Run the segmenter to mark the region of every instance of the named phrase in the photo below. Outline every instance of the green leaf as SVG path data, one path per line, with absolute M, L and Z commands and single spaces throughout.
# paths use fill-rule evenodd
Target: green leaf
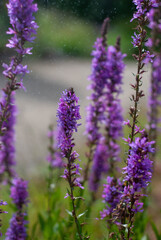
M 160 235 L 154 222 L 152 221 L 150 221 L 152 228 L 155 234 L 157 240 L 161 240 L 161 235 Z
M 78 219 L 84 215 L 85 215 L 85 213 L 89 210 L 86 210 L 86 211 L 78 215 L 77 219 L 78 217 Z
M 38 215 L 38 219 L 42 230 L 44 230 L 45 225 L 45 221 L 42 215 L 39 213 Z
M 72 212 L 66 209 L 66 211 L 69 215 L 73 217 L 73 216 Z

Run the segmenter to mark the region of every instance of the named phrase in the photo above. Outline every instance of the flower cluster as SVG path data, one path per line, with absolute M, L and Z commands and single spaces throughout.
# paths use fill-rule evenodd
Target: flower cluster
M 101 218 L 105 218 L 110 216 L 112 219 L 112 214 L 116 209 L 117 206 L 121 199 L 123 189 L 123 185 L 121 181 L 120 180 L 113 177 L 107 177 L 107 184 L 104 184 L 104 189 L 102 197 L 104 199 L 103 201 L 106 205 L 105 209 L 101 212 Z
M 77 126 L 78 128 L 79 124 L 77 124 L 77 120 L 81 119 L 79 111 L 80 107 L 77 103 L 78 103 L 78 99 L 75 94 L 72 88 L 68 90 L 66 90 L 64 91 L 61 98 L 60 97 L 59 106 L 57 111 L 58 123 L 58 128 L 59 133 L 58 138 L 58 145 L 60 148 L 64 157 L 66 157 L 68 153 L 74 146 L 74 144 L 72 136 L 75 130 L 76 132 L 77 130 Z
M 129 155 L 127 161 L 127 166 L 123 168 L 123 174 L 125 174 L 125 176 L 123 180 L 125 186 L 121 197 L 121 202 L 125 204 L 128 212 L 131 216 L 132 217 L 136 212 L 140 212 L 142 211 L 143 203 L 139 201 L 142 196 L 143 196 L 142 191 L 147 188 L 151 180 L 152 176 L 152 162 L 149 157 L 150 153 L 154 153 L 154 148 L 151 146 L 155 143 L 153 141 L 149 142 L 144 132 L 141 137 L 137 137 L 134 142 L 133 142 L 129 144 L 130 148 Z
M 6 173 L 8 174 L 8 178 L 11 178 L 15 176 L 15 171 L 13 168 L 13 167 L 16 163 L 15 162 L 15 145 L 14 147 L 15 139 L 15 128 L 14 130 L 16 120 L 17 110 L 15 103 L 15 94 L 16 93 L 12 92 L 9 103 L 7 111 L 8 117 L 8 121 L 3 124 L 4 131 L 4 135 L 2 136 L 1 137 L 2 148 L 0 152 L 0 176 L 1 180 L 7 180 L 4 175 Z M 1 105 L 1 109 L 6 104 L 6 100 L 7 96 L 2 90 L 2 96 Z
M 36 38 L 32 34 L 36 34 L 36 30 L 38 27 L 35 21 L 34 22 L 35 19 L 33 15 L 33 13 L 37 12 L 38 8 L 37 9 L 37 4 L 33 4 L 33 0 L 9 0 L 9 3 L 7 4 L 9 19 L 10 17 L 10 23 L 12 27 L 8 30 L 7 34 L 10 34 L 14 36 L 9 40 L 9 42 L 6 46 L 10 48 L 15 48 L 16 50 L 20 55 L 31 54 L 31 52 L 30 52 L 32 48 L 25 48 L 24 45 L 26 41 L 29 42 L 34 42 L 32 41 Z
M 89 79 L 92 83 L 91 82 L 90 88 L 93 92 L 90 98 L 92 102 L 87 109 L 86 128 L 86 132 L 88 139 L 89 143 L 96 143 L 100 137 L 101 136 L 99 132 L 99 124 L 98 124 L 103 118 L 103 113 L 102 100 L 101 98 L 103 94 L 105 80 L 107 79 L 106 58 L 107 58 L 106 54 L 106 50 L 104 46 L 102 45 L 103 41 L 103 38 L 99 39 L 98 38 L 94 46 L 96 50 L 92 52 L 92 56 L 94 57 L 92 63 L 92 73 Z
M 8 30 L 7 34 L 12 35 L 13 35 L 6 46 L 9 48 L 14 48 L 18 53 L 18 57 L 13 57 L 11 60 L 10 65 L 4 64 L 2 65 L 5 69 L 3 73 L 6 77 L 12 80 L 12 90 L 15 90 L 20 87 L 23 87 L 22 80 L 23 76 L 27 73 L 29 73 L 29 72 L 26 65 L 24 66 L 21 64 L 22 58 L 25 54 L 31 54 L 31 52 L 32 48 L 28 47 L 25 47 L 25 43 L 28 42 L 32 42 L 35 38 L 36 31 L 38 27 L 35 21 L 34 22 L 35 19 L 33 15 L 38 9 L 37 8 L 37 4 L 33 4 L 33 0 L 18 0 L 20 1 L 14 0 L 9 0 L 9 3 L 7 4 L 9 19 L 10 17 L 10 23 L 12 27 Z M 22 76 L 20 81 L 16 80 L 16 78 L 17 74 Z
M 8 30 L 7 34 L 14 36 L 9 40 L 9 42 L 6 46 L 10 48 L 14 48 L 18 54 L 16 57 L 12 57 L 9 64 L 3 63 L 4 70 L 3 73 L 5 77 L 9 79 L 6 86 L 3 90 L 6 95 L 6 99 L 5 104 L 1 104 L 0 121 L 0 135 L 4 134 L 3 129 L 3 125 L 5 121 L 8 121 L 9 113 L 8 115 L 8 110 L 10 103 L 11 93 L 20 88 L 24 88 L 23 85 L 23 78 L 25 74 L 29 72 L 26 65 L 24 66 L 21 64 L 23 56 L 26 54 L 31 54 L 31 48 L 25 46 L 25 42 L 32 42 L 35 38 L 33 35 L 35 34 L 38 27 L 34 20 L 33 12 L 34 14 L 37 10 L 37 4 L 33 4 L 33 0 L 9 0 L 9 3 L 7 4 L 9 19 L 10 17 L 10 23 L 12 27 Z M 20 79 L 17 78 L 19 75 Z
M 13 199 L 13 203 L 15 204 L 18 209 L 22 209 L 23 207 L 23 205 L 27 205 L 28 201 L 27 198 L 28 200 L 28 194 L 27 190 L 28 186 L 28 182 L 20 178 L 17 178 L 13 179 L 12 183 L 13 185 L 11 187 L 11 198 Z
M 25 180 L 19 178 L 15 178 L 14 180 L 13 178 L 11 189 L 11 198 L 13 199 L 13 203 L 14 203 L 17 209 L 17 211 L 15 215 L 14 213 L 10 221 L 10 226 L 7 231 L 6 234 L 6 240 L 12 240 L 19 239 L 26 240 L 27 236 L 26 227 L 24 226 L 28 223 L 27 222 L 25 219 L 26 213 L 25 214 L 23 208 L 27 205 L 28 201 L 28 193 L 27 189 L 28 185 L 27 181 L 23 181 Z
M 77 165 L 75 162 L 79 155 L 74 151 L 72 152 L 73 146 L 74 148 L 73 135 L 74 131 L 77 131 L 77 127 L 81 124 L 76 123 L 81 117 L 79 111 L 80 106 L 78 104 L 78 99 L 75 94 L 73 89 L 72 88 L 64 91 L 61 98 L 60 99 L 59 106 L 57 111 L 58 123 L 58 133 L 59 131 L 58 138 L 58 146 L 61 150 L 62 156 L 68 159 L 68 163 L 63 165 L 66 167 L 66 168 L 64 172 L 64 176 L 63 177 L 70 183 L 71 187 L 78 187 L 82 188 L 82 187 L 77 177 L 81 174 L 79 172 L 80 168 L 78 163 Z
M 17 214 L 13 214 L 13 215 L 10 221 L 10 227 L 7 231 L 6 236 L 6 240 L 13 240 L 17 239 L 26 240 L 27 238 L 27 234 L 25 225 L 28 223 L 25 219 L 25 215 L 24 213 L 20 213 L 17 217 Z
M 150 90 L 149 107 L 149 111 L 148 115 L 149 119 L 149 135 L 150 139 L 152 139 L 156 141 L 157 137 L 157 125 L 159 121 L 158 114 L 158 106 L 161 105 L 160 100 L 159 102 L 159 97 L 161 93 L 161 55 L 160 51 L 161 43 L 161 36 L 160 38 L 161 32 L 161 22 L 160 24 L 161 18 L 161 3 L 157 0 L 156 1 L 156 6 L 151 9 L 147 15 L 149 20 L 149 27 L 151 30 L 151 38 L 148 39 L 147 45 L 154 53 L 154 59 L 152 65 L 151 87 Z M 154 158 L 155 154 L 153 154 Z
M 104 122 L 106 133 L 106 144 L 108 145 L 110 153 L 108 158 L 112 160 L 111 161 L 110 165 L 114 164 L 113 163 L 113 161 L 118 161 L 119 159 L 119 150 L 120 152 L 119 146 L 117 142 L 122 135 L 122 122 L 123 124 L 122 110 L 119 98 L 118 97 L 121 91 L 122 79 L 122 74 L 125 67 L 123 60 L 126 55 L 121 53 L 120 48 L 120 40 L 118 39 L 115 47 L 111 46 L 108 47 L 107 52 L 107 63 L 108 77 L 105 86 L 104 102 L 105 106 L 104 117 Z M 111 166 L 109 167 L 111 168 L 113 167 Z M 113 171 L 112 169 L 110 170 Z
M 156 6 L 156 0 L 147 0 L 149 1 L 141 0 L 133 0 L 133 2 L 136 6 L 136 11 L 133 15 L 133 17 L 130 21 L 137 20 L 138 24 L 137 28 L 136 26 L 137 33 L 135 32 L 134 31 L 134 36 L 132 36 L 133 41 L 132 43 L 134 47 L 140 48 L 140 51 L 142 48 L 141 55 L 142 59 L 141 61 L 146 63 L 150 61 L 152 61 L 153 55 L 151 55 L 149 51 L 144 49 L 143 51 L 142 46 L 147 40 L 146 37 L 147 33 L 144 26 L 147 25 L 148 21 L 147 14 L 152 7 L 155 6 Z M 140 56 L 135 55 L 134 56 L 138 61 L 139 57 Z
M 152 153 L 155 149 L 151 147 L 154 142 L 149 142 L 147 138 L 148 137 L 141 136 L 143 137 L 137 137 L 134 142 L 133 141 L 130 145 L 130 150 L 129 155 L 127 161 L 127 165 L 124 169 L 124 174 L 126 174 L 125 178 L 124 176 L 124 181 L 129 183 L 130 186 L 131 184 L 130 190 L 131 194 L 135 194 L 134 193 L 146 188 L 148 185 L 151 179 L 152 175 L 152 162 L 149 158 L 149 153 Z
M 116 46 L 110 46 L 106 49 L 104 44 L 103 37 L 95 43 L 96 50 L 93 55 L 93 72 L 90 78 L 91 82 L 91 88 L 93 92 L 91 96 L 92 104 L 94 105 L 90 105 L 88 111 L 89 116 L 87 119 L 86 131 L 90 143 L 95 143 L 96 146 L 93 155 L 93 168 L 91 168 L 96 170 L 95 175 L 97 175 L 97 180 L 101 178 L 102 173 L 108 169 L 113 175 L 114 167 L 114 162 L 119 160 L 119 154 L 120 150 L 119 146 L 117 142 L 122 135 L 122 124 L 123 120 L 122 115 L 122 110 L 119 98 L 118 97 L 121 91 L 122 78 L 122 74 L 125 66 L 123 62 L 125 55 L 121 53 L 120 48 L 120 39 L 117 40 Z M 90 184 L 90 189 L 98 189 L 98 182 L 94 176 L 93 171 L 91 171 Z M 98 156 L 101 148 L 103 149 L 106 144 L 107 153 L 103 155 L 104 160 L 100 164 Z M 105 134 L 103 136 L 101 129 L 104 128 Z M 107 168 L 107 162 L 110 165 Z M 95 182 L 97 186 L 94 187 Z M 93 179 L 93 185 L 92 182 L 92 177 Z M 102 172 L 99 170 L 102 169 Z M 97 173 L 97 169 L 99 169 Z

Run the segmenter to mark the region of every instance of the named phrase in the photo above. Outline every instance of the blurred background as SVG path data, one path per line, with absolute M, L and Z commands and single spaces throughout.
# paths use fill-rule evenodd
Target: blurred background
M 108 44 L 115 44 L 117 36 L 121 36 L 121 46 L 122 52 L 127 54 L 127 62 L 129 66 L 125 72 L 125 82 L 131 78 L 132 74 L 131 72 L 135 72 L 135 65 L 131 62 L 132 58 L 131 55 L 136 50 L 132 47 L 131 40 L 131 36 L 133 33 L 133 23 L 129 23 L 135 8 L 130 0 L 114 1 L 100 0 L 37 0 L 39 10 L 36 15 L 36 20 L 39 26 L 37 37 L 33 46 L 33 55 L 24 58 L 24 63 L 28 64 L 30 72 L 24 79 L 24 84 L 26 88 L 26 92 L 22 91 L 17 91 L 17 101 L 19 112 L 17 119 L 17 130 L 16 135 L 18 171 L 29 177 L 44 170 L 44 166 L 48 143 L 47 134 L 49 124 L 56 121 L 56 111 L 61 92 L 66 88 L 73 87 L 80 99 L 82 119 L 82 125 L 79 132 L 76 137 L 80 141 L 85 142 L 83 134 L 84 130 L 85 112 L 85 108 L 88 104 L 87 97 L 91 92 L 85 90 L 89 83 L 87 79 L 91 72 L 91 55 L 92 47 L 96 39 L 100 34 L 101 24 L 106 17 L 110 17 L 110 23 L 108 37 Z M 0 14 L 1 18 L 0 25 L 0 61 L 8 63 L 10 56 L 14 55 L 11 49 L 7 49 L 5 46 L 8 40 L 6 33 L 9 26 L 9 19 L 7 15 L 7 10 L 4 1 L 0 1 Z M 128 101 L 124 94 L 130 91 L 129 84 L 124 84 L 125 91 L 122 95 L 123 105 L 127 105 Z M 1 79 L 0 86 L 3 87 L 6 81 L 1 74 Z
M 61 93 L 65 88 L 74 87 L 77 95 L 80 99 L 82 120 L 76 137 L 76 150 L 80 153 L 80 157 L 84 162 L 86 148 L 85 143 L 86 141 L 84 136 L 86 107 L 89 103 L 86 97 L 91 93 L 85 90 L 89 83 L 87 79 L 91 72 L 91 55 L 92 47 L 96 39 L 100 34 L 101 25 L 105 17 L 110 17 L 110 23 L 107 40 L 109 45 L 115 44 L 117 36 L 121 36 L 121 46 L 122 52 L 128 54 L 125 60 L 126 64 L 123 81 L 123 91 L 121 95 L 122 104 L 125 118 L 129 117 L 127 114 L 130 103 L 129 98 L 131 94 L 130 84 L 134 81 L 133 73 L 136 73 L 136 64 L 132 59 L 132 54 L 136 52 L 131 43 L 131 36 L 134 31 L 135 23 L 129 23 L 135 8 L 131 0 L 52 0 L 37 0 L 39 10 L 36 16 L 36 20 L 39 26 L 37 37 L 33 46 L 33 55 L 25 58 L 24 61 L 28 66 L 31 73 L 23 79 L 26 91 L 17 91 L 17 99 L 18 111 L 16 131 L 16 143 L 17 151 L 16 158 L 18 163 L 17 168 L 19 174 L 27 179 L 34 180 L 35 183 L 41 184 L 42 180 L 38 183 L 38 174 L 43 176 L 46 171 L 47 164 L 46 159 L 48 143 L 47 134 L 49 124 L 56 123 L 56 112 L 57 106 Z M 4 46 L 8 40 L 6 33 L 9 26 L 9 20 L 7 14 L 7 10 L 4 1 L 0 1 L 0 14 L 1 18 L 0 25 L 0 59 L 1 63 L 9 63 L 9 57 L 15 54 Z M 147 66 L 145 75 L 144 73 L 143 86 L 146 96 L 140 105 L 141 113 L 140 124 L 145 125 L 147 121 L 146 114 L 147 99 L 150 77 L 150 70 Z M 154 183 L 154 205 L 161 207 L 159 191 L 160 185 Z M 1 75 L 0 88 L 5 85 L 6 79 Z M 34 196 L 35 189 L 31 191 L 31 196 L 37 205 L 37 200 Z M 122 151 L 124 151 L 124 145 L 122 145 Z M 161 168 L 157 168 L 159 173 Z M 0 66 L 1 73 L 3 70 Z

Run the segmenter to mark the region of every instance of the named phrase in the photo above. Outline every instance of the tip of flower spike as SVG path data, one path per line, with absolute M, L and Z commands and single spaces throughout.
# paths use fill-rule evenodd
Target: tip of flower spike
M 120 49 L 121 37 L 119 35 L 117 38 L 115 47 L 118 52 L 120 51 Z
M 106 18 L 103 23 L 102 25 L 101 34 L 101 35 L 103 39 L 103 43 L 106 47 L 106 39 L 107 41 L 106 37 L 108 29 L 110 19 L 108 18 Z

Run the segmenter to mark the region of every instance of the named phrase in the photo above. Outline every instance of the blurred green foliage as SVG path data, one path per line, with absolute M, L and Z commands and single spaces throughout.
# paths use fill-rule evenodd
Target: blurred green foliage
M 66 11 L 71 13 L 79 17 L 100 23 L 102 22 L 104 18 L 109 17 L 112 19 L 117 17 L 118 18 L 126 18 L 132 14 L 133 9 L 133 5 L 132 0 L 119 0 L 121 1 L 116 0 L 112 1 L 104 0 L 36 0 L 39 4 L 48 8 L 49 7 L 55 7 L 53 8 L 61 9 L 61 11 Z
M 59 11 L 52 7 L 48 7 L 53 3 L 49 1 L 47 7 L 43 7 L 45 2 L 41 0 L 41 4 L 39 4 L 39 10 L 36 16 L 37 21 L 39 26 L 37 38 L 36 38 L 33 51 L 35 57 L 39 57 L 60 55 L 64 54 L 74 56 L 80 56 L 89 57 L 91 53 L 93 45 L 98 35 L 100 37 L 100 24 L 93 23 L 87 20 L 80 18 L 81 14 L 78 14 L 78 18 L 69 12 L 63 11 L 63 8 Z M 134 51 L 131 42 L 131 36 L 133 32 L 132 28 L 133 24 L 128 23 L 130 18 L 126 18 L 122 17 L 121 19 L 111 20 L 111 22 L 108 37 L 108 44 L 115 44 L 117 36 L 121 36 L 122 40 L 121 48 L 123 52 L 128 54 L 129 58 Z M 7 15 L 7 11 L 4 2 L 0 2 L 0 12 L 1 16 L 0 27 L 1 32 L 0 49 L 0 53 L 5 49 L 5 45 L 7 42 L 8 37 L 6 34 L 9 25 L 9 21 Z M 80 4 L 85 4 L 85 1 L 79 1 Z M 65 1 L 62 1 L 62 4 L 65 4 Z M 85 12 L 85 8 L 81 5 L 84 10 Z M 90 16 L 90 11 L 88 12 L 89 16 Z
M 53 53 L 63 54 L 78 56 L 82 56 L 89 57 L 91 53 L 93 45 L 96 39 L 96 38 L 100 36 L 100 25 L 95 25 L 91 23 L 76 17 L 64 14 L 61 12 L 54 10 L 45 9 L 41 8 L 37 16 L 37 21 L 39 26 L 37 40 L 36 38 L 36 43 L 34 46 L 34 55 L 47 56 Z M 129 58 L 134 51 L 131 42 L 131 36 L 133 33 L 133 23 L 129 24 L 129 19 L 124 20 L 122 21 L 118 20 L 110 23 L 109 31 L 107 39 L 109 45 L 115 44 L 117 37 L 121 35 L 121 48 L 123 53 L 127 53 Z

